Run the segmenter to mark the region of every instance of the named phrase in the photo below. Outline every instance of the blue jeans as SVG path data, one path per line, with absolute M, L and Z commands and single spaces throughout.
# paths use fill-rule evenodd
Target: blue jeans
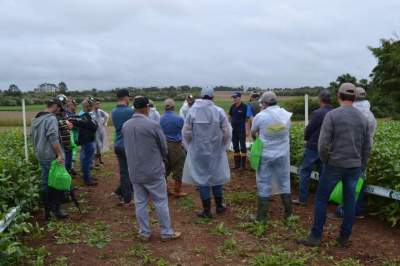
M 83 176 L 84 182 L 87 184 L 91 182 L 91 175 L 90 173 L 95 149 L 94 142 L 90 142 L 81 146 L 80 157 L 81 169 Z
M 307 202 L 309 191 L 309 184 L 312 171 L 315 164 L 317 165 L 319 173 L 321 174 L 322 170 L 322 163 L 320 160 L 318 151 L 307 148 L 305 148 L 303 156 L 302 164 L 301 164 L 299 173 L 300 177 L 299 190 L 299 201 L 305 203 Z
M 211 186 L 213 187 L 205 186 L 199 186 L 199 189 L 201 200 L 207 200 L 211 198 L 210 189 L 211 188 L 215 199 L 216 198 L 221 198 L 223 193 L 223 185 L 220 185 L 216 186 Z
M 70 172 L 72 168 L 72 163 L 73 157 L 72 159 L 73 155 L 72 150 L 68 151 L 65 151 L 65 167 L 68 172 Z
M 323 229 L 326 219 L 327 206 L 330 195 L 337 183 L 342 179 L 343 185 L 343 199 L 344 203 L 343 207 L 344 213 L 340 234 L 343 237 L 349 237 L 351 234 L 354 221 L 355 211 L 355 192 L 358 179 L 362 172 L 361 167 L 353 168 L 341 168 L 332 166 L 328 164 L 326 164 L 320 178 L 315 203 L 314 224 L 311 231 L 314 237 L 318 238 L 322 238 Z
M 46 192 L 47 194 L 48 188 L 48 178 L 52 160 L 47 160 L 43 161 L 39 161 L 39 164 L 41 172 L 40 186 L 39 188 L 41 192 Z
M 120 178 L 120 182 L 119 186 L 116 191 L 116 193 L 120 195 L 119 196 L 123 198 L 124 202 L 127 203 L 131 202 L 132 198 L 132 185 L 129 176 L 127 161 L 125 151 L 123 146 L 115 146 L 115 149 L 114 149 L 119 165 Z

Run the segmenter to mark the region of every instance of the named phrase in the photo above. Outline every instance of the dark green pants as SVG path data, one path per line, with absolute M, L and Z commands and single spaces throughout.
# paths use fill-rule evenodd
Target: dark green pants
M 184 150 L 183 150 L 181 142 L 173 142 L 167 141 L 168 150 L 168 154 L 166 164 L 166 176 L 167 178 L 170 174 L 176 180 L 181 181 L 182 179 L 182 173 L 186 155 Z

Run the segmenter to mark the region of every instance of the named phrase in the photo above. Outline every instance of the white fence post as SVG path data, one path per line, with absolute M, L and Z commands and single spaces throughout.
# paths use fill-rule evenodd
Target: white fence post
M 305 126 L 307 126 L 309 121 L 309 110 L 308 105 L 309 107 L 309 98 L 308 94 L 305 94 Z
M 23 97 L 22 102 L 22 107 L 23 119 L 23 123 L 24 141 L 24 145 L 25 159 L 28 163 L 29 158 L 28 157 L 28 150 L 27 137 L 27 133 L 26 116 L 25 100 Z

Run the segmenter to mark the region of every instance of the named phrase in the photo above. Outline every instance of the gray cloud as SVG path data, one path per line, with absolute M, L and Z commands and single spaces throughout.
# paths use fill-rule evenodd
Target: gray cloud
M 64 81 L 72 88 L 108 88 L 122 86 L 180 85 L 185 84 L 194 85 L 217 84 L 271 87 L 284 87 L 308 85 L 326 85 L 339 74 L 349 72 L 361 78 L 367 77 L 376 61 L 367 49 L 367 45 L 378 45 L 380 38 L 392 36 L 400 27 L 400 2 L 396 0 L 374 1 L 370 0 L 346 1 L 287 0 L 279 1 L 239 0 L 235 1 L 143 0 L 139 1 L 121 0 L 110 1 L 102 0 L 81 1 L 77 0 L 0 0 L 0 89 L 6 89 L 10 83 L 16 83 L 22 89 L 32 89 L 40 83 Z

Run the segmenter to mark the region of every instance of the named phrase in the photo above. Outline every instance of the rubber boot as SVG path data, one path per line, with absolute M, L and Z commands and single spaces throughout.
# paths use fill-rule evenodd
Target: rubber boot
M 174 193 L 175 197 L 180 198 L 178 197 L 183 197 L 187 196 L 187 193 L 182 192 L 181 189 L 182 185 L 182 181 L 180 180 L 175 180 L 175 182 Z
M 221 197 L 215 197 L 216 208 L 216 212 L 217 214 L 221 214 L 225 212 L 227 208 L 223 203 L 223 198 Z
M 104 165 L 104 162 L 102 160 L 102 155 L 100 154 L 98 154 L 98 159 L 100 164 L 103 165 Z
M 44 218 L 47 222 L 50 218 L 51 214 L 51 207 L 49 202 L 48 195 L 47 191 L 43 191 L 41 192 L 40 193 L 40 197 L 43 204 L 44 210 Z
M 246 170 L 247 168 L 247 156 L 241 156 L 241 165 L 240 169 L 242 170 Z
M 69 217 L 69 215 L 63 211 L 62 211 L 60 207 L 61 205 L 61 197 L 62 197 L 64 192 L 62 191 L 58 191 L 50 188 L 49 193 L 50 191 L 49 195 L 51 195 L 49 199 L 51 202 L 52 211 L 55 217 L 59 219 L 64 219 Z
M 231 169 L 239 169 L 241 166 L 241 156 L 239 155 L 234 155 L 234 167 Z
M 268 197 L 262 197 L 258 196 L 257 201 L 257 211 L 256 215 L 252 215 L 250 216 L 251 220 L 255 221 L 260 222 L 266 223 L 267 219 L 267 213 L 266 215 L 268 208 Z
M 284 207 L 285 214 L 284 215 L 285 219 L 290 218 L 288 217 L 292 216 L 292 204 L 291 195 L 290 193 L 288 194 L 281 194 L 281 197 Z
M 198 213 L 198 217 L 205 218 L 213 218 L 211 211 L 211 199 L 206 199 L 208 200 L 202 200 L 203 210 L 202 212 Z

